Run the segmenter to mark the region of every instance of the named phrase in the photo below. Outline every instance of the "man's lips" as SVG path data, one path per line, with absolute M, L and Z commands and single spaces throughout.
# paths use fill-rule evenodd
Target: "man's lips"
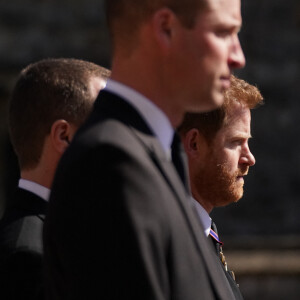
M 222 86 L 224 89 L 228 89 L 230 86 L 230 76 L 222 76 L 221 78 Z
M 244 176 L 248 175 L 247 174 L 246 172 L 245 174 L 241 174 L 236 177 L 237 181 L 244 181 Z

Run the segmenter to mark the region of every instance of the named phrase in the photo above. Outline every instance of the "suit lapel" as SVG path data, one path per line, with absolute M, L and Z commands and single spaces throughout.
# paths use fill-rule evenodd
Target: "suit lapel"
M 106 119 L 110 117 L 119 120 L 131 128 L 134 133 L 144 147 L 149 156 L 160 171 L 170 188 L 173 192 L 177 201 L 183 212 L 200 254 L 206 264 L 206 268 L 216 289 L 216 293 L 220 299 L 234 299 L 231 289 L 220 265 L 217 260 L 217 258 L 204 235 L 204 231 L 201 224 L 191 203 L 188 198 L 190 197 L 189 192 L 185 188 L 174 166 L 162 148 L 159 142 L 147 125 L 135 109 L 121 98 L 106 91 L 100 91 L 101 97 L 95 103 L 95 111 L 98 116 L 94 120 L 99 122 L 99 114 L 101 119 L 102 112 Z M 225 285 L 229 288 L 224 289 Z

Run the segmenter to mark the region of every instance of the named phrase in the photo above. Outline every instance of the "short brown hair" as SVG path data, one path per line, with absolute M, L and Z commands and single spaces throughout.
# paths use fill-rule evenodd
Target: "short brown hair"
M 223 105 L 219 108 L 210 112 L 202 113 L 186 113 L 184 119 L 182 123 L 178 129 L 181 135 L 185 135 L 190 129 L 194 128 L 198 129 L 200 133 L 204 136 L 207 142 L 211 142 L 214 138 L 216 134 L 222 127 L 226 125 L 228 115 L 234 103 L 238 103 L 250 109 L 254 108 L 263 103 L 263 98 L 258 88 L 235 76 L 231 74 L 231 87 L 224 92 L 224 101 Z
M 59 119 L 63 119 L 77 126 L 81 125 L 91 110 L 95 99 L 90 90 L 90 79 L 93 77 L 102 77 L 105 81 L 110 74 L 110 71 L 93 63 L 76 59 L 68 59 L 59 58 L 55 59 L 47 59 L 31 64 L 21 71 L 13 91 L 9 104 L 9 128 L 11 140 L 15 151 L 18 157 L 20 168 L 30 168 L 34 167 L 38 164 L 42 151 L 45 138 L 50 132 L 52 124 Z
M 207 5 L 207 0 L 184 0 L 186 1 L 178 0 L 106 0 L 105 2 L 107 21 L 112 41 L 114 43 L 115 38 L 121 36 L 124 40 L 124 36 L 128 40 L 134 34 L 135 30 L 153 14 L 157 10 L 164 7 L 171 9 L 178 17 L 182 24 L 188 28 L 192 28 L 193 27 L 197 16 L 201 9 Z

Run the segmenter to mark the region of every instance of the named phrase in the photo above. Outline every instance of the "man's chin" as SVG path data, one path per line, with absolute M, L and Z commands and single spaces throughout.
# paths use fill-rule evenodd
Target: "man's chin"
M 203 108 L 203 112 L 208 112 L 219 108 L 223 104 L 224 100 L 223 94 L 221 94 L 215 93 L 215 94 L 211 96 L 211 101 L 207 101 L 206 105 Z
M 216 109 L 222 105 L 224 101 L 224 91 L 219 89 L 215 89 L 214 91 L 213 89 L 213 92 L 211 96 L 212 100 L 212 104 L 213 108 L 211 109 Z
M 239 201 L 243 196 L 243 188 L 242 188 L 238 191 L 236 191 L 235 196 L 235 198 L 233 202 L 235 202 L 235 203 Z
M 231 192 L 228 196 L 226 200 L 224 200 L 224 205 L 221 206 L 224 206 L 228 205 L 232 203 L 237 203 L 243 196 L 243 188 L 238 188 L 240 189 L 236 189 Z
M 208 112 L 214 110 L 218 108 L 222 105 L 224 101 L 224 97 L 223 92 L 215 88 L 212 92 L 208 93 L 203 93 L 203 96 L 201 97 L 202 101 L 197 102 L 193 105 L 186 109 L 186 112 L 193 113 L 199 113 Z M 207 99 L 204 102 L 203 99 Z

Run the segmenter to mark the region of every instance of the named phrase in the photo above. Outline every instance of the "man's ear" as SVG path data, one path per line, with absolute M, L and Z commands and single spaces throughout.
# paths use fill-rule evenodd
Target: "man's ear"
M 196 157 L 200 155 L 200 149 L 202 152 L 205 141 L 205 140 L 203 136 L 199 131 L 198 129 L 194 128 L 192 128 L 186 133 L 183 139 L 183 144 L 186 152 L 188 156 L 192 157 Z
M 74 130 L 71 124 L 65 120 L 61 119 L 60 120 L 56 120 L 52 125 L 50 134 L 51 140 L 53 146 L 59 153 L 63 153 L 67 147 L 68 147 L 73 136 Z
M 154 14 L 152 18 L 152 25 L 156 39 L 159 44 L 162 48 L 168 49 L 169 46 L 171 41 L 172 35 L 174 30 L 174 26 L 178 21 L 176 16 L 173 11 L 167 8 L 164 8 L 157 10 Z

